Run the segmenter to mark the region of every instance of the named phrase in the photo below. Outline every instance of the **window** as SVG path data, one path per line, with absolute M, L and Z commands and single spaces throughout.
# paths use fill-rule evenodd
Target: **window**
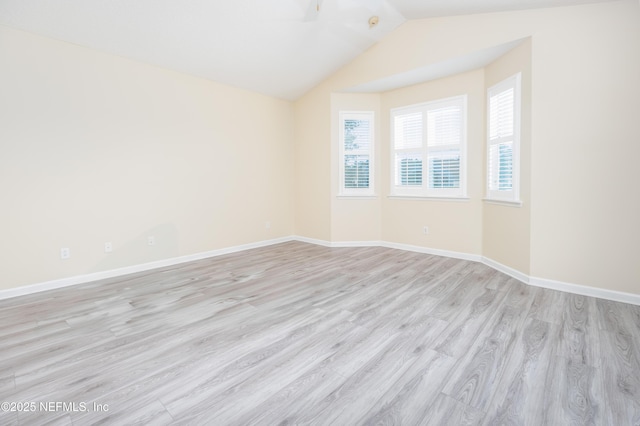
M 398 108 L 391 111 L 392 169 L 391 195 L 404 196 L 445 197 L 466 197 L 466 172 L 465 168 L 466 142 L 466 95 L 407 107 Z
M 520 106 L 520 73 L 488 89 L 488 113 L 487 172 L 487 199 L 511 202 L 519 202 L 519 172 Z
M 340 195 L 374 195 L 373 188 L 373 164 L 374 142 L 374 112 L 340 112 Z

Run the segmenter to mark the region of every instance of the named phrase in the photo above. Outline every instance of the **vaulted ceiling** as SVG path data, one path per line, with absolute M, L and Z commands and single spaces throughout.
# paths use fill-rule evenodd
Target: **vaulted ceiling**
M 235 0 L 229 1 L 193 0 L 0 0 L 0 24 L 190 74 L 284 99 L 296 99 L 392 31 L 406 20 L 442 16 L 591 3 L 603 0 Z M 373 15 L 378 17 L 378 24 L 371 27 L 368 21 Z

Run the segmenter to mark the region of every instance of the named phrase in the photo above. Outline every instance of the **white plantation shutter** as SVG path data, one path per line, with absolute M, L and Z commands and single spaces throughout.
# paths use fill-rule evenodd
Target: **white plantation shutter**
M 397 152 L 395 161 L 396 165 L 396 186 L 415 186 L 419 187 L 422 186 L 422 153 L 418 151 L 419 152 Z
M 369 179 L 369 155 L 351 155 L 349 154 L 344 156 L 344 165 L 345 169 L 344 186 L 349 189 L 358 188 L 363 188 L 368 189 L 370 184 Z
M 489 191 L 500 191 L 507 192 L 513 190 L 513 142 L 503 142 L 501 143 L 490 144 L 489 151 L 489 161 L 488 165 L 489 181 Z
M 401 115 L 395 117 L 394 134 L 394 144 L 396 149 L 421 149 L 423 141 L 422 126 L 422 114 L 420 111 L 412 113 Z
M 464 169 L 464 157 L 466 141 L 466 96 L 453 98 L 392 110 L 393 166 L 392 195 L 424 196 L 431 197 L 446 196 L 461 197 L 465 195 Z
M 371 121 L 367 118 L 345 118 L 345 126 L 349 129 L 349 133 L 351 136 L 350 141 L 345 141 L 345 149 L 347 149 L 347 145 L 349 145 L 349 149 L 354 150 L 360 150 L 369 151 L 371 144 Z
M 395 186 L 422 187 L 422 160 L 423 156 L 422 149 L 423 141 L 422 118 L 422 112 L 412 112 L 407 114 L 399 115 L 394 118 L 394 135 L 395 157 Z
M 341 112 L 340 117 L 340 172 L 341 177 L 340 194 L 345 195 L 373 195 L 373 151 L 374 147 L 373 112 Z
M 433 109 L 428 111 L 427 110 L 428 146 L 456 145 L 460 145 L 462 138 L 462 106 L 457 105 Z
M 499 137 L 512 137 L 514 133 L 514 119 L 515 113 L 514 109 L 515 95 L 515 87 L 510 87 L 503 91 L 490 96 L 489 100 L 490 104 L 490 112 L 489 117 L 490 123 L 489 127 L 490 137 L 492 140 Z
M 519 196 L 518 191 L 519 117 L 520 75 L 518 74 L 488 89 L 488 119 L 487 186 L 487 198 L 492 199 L 510 201 L 517 201 Z
M 428 132 L 427 140 L 429 161 L 429 189 L 460 188 L 460 149 L 462 145 L 463 131 L 463 113 L 461 105 L 446 105 L 442 107 L 432 109 L 427 112 Z
M 429 162 L 429 189 L 444 188 L 460 188 L 460 154 L 459 150 L 452 150 L 450 151 L 438 151 L 430 155 Z

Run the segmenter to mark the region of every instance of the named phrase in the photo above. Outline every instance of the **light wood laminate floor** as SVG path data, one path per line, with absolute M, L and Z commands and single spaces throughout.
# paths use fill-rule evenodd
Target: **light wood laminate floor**
M 640 307 L 528 286 L 479 263 L 383 248 L 325 248 L 296 241 L 113 279 L 0 301 L 0 399 L 23 411 L 0 411 L 0 425 L 85 424 L 330 425 L 484 425 L 640 425 Z

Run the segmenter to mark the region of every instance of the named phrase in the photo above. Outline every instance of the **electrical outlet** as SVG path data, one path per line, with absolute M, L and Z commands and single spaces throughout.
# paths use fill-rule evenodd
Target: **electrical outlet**
M 70 249 L 68 248 L 61 248 L 60 253 L 61 260 L 62 259 L 66 259 L 70 258 Z
M 154 246 L 155 244 L 155 237 L 153 236 L 149 236 L 148 235 L 147 242 L 149 246 Z
M 271 228 L 271 224 L 270 221 L 266 221 L 265 224 L 265 229 L 269 229 Z
M 429 227 L 427 226 L 423 226 L 423 234 L 427 235 L 428 233 L 429 235 Z
M 106 242 L 104 246 L 104 249 L 105 253 L 111 253 L 113 250 L 112 243 L 110 242 Z

